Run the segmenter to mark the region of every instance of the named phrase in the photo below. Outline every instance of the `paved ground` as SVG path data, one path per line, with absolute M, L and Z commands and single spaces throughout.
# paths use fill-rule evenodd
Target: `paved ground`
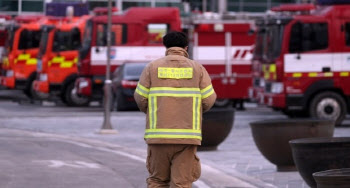
M 139 112 L 112 112 L 112 125 L 120 132 L 116 135 L 104 135 L 96 134 L 102 125 L 103 119 L 102 109 L 98 107 L 80 108 L 54 107 L 47 103 L 45 106 L 25 104 L 21 105 L 7 100 L 2 100 L 0 103 L 0 132 L 14 130 L 25 130 L 37 132 L 55 134 L 51 137 L 57 137 L 64 136 L 60 140 L 79 139 L 87 139 L 83 142 L 79 140 L 82 144 L 87 141 L 99 141 L 105 144 L 112 144 L 114 149 L 117 146 L 123 149 L 123 152 L 132 156 L 139 156 L 142 160 L 146 155 L 146 146 L 142 138 L 143 134 L 145 116 Z M 231 132 L 226 140 L 220 145 L 216 151 L 198 152 L 203 164 L 203 173 L 200 180 L 195 186 L 204 188 L 209 187 L 278 187 L 298 188 L 307 186 L 297 172 L 276 172 L 275 166 L 266 160 L 257 149 L 253 141 L 248 122 L 265 119 L 284 118 L 280 113 L 264 108 L 256 108 L 251 104 L 246 111 L 236 113 L 234 128 Z M 349 135 L 350 129 L 345 127 L 335 129 L 335 136 L 344 136 Z M 143 181 L 144 177 L 139 177 L 138 181 Z M 349 125 L 349 120 L 344 123 Z M 140 168 L 145 168 L 141 164 Z

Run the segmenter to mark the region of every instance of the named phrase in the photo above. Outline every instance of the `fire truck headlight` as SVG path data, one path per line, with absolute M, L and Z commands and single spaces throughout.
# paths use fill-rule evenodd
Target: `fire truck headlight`
M 42 81 L 47 81 L 48 77 L 47 78 L 47 74 L 40 74 L 39 76 L 39 80 Z
M 264 78 L 260 78 L 260 87 L 265 88 L 265 82 Z
M 283 91 L 284 86 L 283 83 L 272 83 L 271 88 L 271 92 L 274 93 L 279 94 L 277 93 L 282 93 Z
M 9 70 L 7 71 L 6 72 L 6 77 L 10 77 L 14 76 L 14 71 L 13 70 Z

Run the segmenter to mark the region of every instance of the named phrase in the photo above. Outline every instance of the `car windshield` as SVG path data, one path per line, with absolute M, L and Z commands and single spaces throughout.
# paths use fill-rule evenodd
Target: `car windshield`
M 39 46 L 41 35 L 41 31 L 39 30 L 32 30 L 24 29 L 21 31 L 20 38 L 18 48 L 20 50 L 24 50 L 28 49 L 39 48 Z
M 75 50 L 79 50 L 79 49 L 81 46 L 81 40 L 80 33 L 79 29 L 75 28 L 69 31 L 64 31 L 56 30 L 54 35 L 53 50 L 55 52 L 68 51 Z
M 284 25 L 279 24 L 277 25 L 270 25 L 267 30 L 265 44 L 266 49 L 265 50 L 267 59 L 270 61 L 275 61 L 273 60 L 280 56 L 282 45 L 284 29 Z
M 125 76 L 138 77 L 140 76 L 143 70 L 147 64 L 135 64 L 129 63 L 131 64 L 127 64 L 124 69 Z

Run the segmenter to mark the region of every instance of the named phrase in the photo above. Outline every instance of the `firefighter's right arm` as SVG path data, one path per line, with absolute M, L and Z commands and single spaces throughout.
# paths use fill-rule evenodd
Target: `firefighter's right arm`
M 150 85 L 150 78 L 149 65 L 147 65 L 143 71 L 141 75 L 136 89 L 134 94 L 134 98 L 141 112 L 147 113 L 148 105 L 148 97 Z
M 203 112 L 210 110 L 210 108 L 214 105 L 216 98 L 216 94 L 212 85 L 210 76 L 209 75 L 205 68 L 202 66 L 201 65 L 202 72 L 201 74 L 200 87 L 202 98 L 202 106 Z

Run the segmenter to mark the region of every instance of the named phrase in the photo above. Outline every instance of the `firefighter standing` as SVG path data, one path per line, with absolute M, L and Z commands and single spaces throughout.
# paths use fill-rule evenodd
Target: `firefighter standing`
M 146 67 L 142 73 L 137 87 L 134 96 L 140 110 L 147 114 L 146 119 L 146 128 L 144 137 L 148 145 L 147 168 L 149 172 L 149 176 L 147 180 L 148 187 L 191 187 L 193 182 L 197 180 L 200 176 L 201 171 L 199 158 L 196 154 L 197 146 L 201 144 L 201 128 L 202 112 L 208 111 L 214 103 L 216 96 L 209 75 L 203 66 L 189 59 L 187 51 L 188 45 L 188 38 L 184 33 L 178 32 L 171 32 L 163 37 L 163 43 L 166 48 L 166 56 L 151 62 Z

